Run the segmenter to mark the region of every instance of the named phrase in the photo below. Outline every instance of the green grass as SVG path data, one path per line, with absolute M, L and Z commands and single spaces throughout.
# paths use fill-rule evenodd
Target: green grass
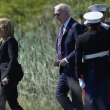
M 53 0 L 55 1 L 51 0 L 8 0 L 8 3 L 7 0 L 0 0 L 0 17 L 6 17 L 12 20 L 15 27 L 19 27 L 19 22 L 21 25 L 22 32 L 23 31 L 28 31 L 28 28 L 35 29 L 36 29 L 37 26 L 40 26 L 40 23 L 43 22 L 51 22 L 54 18 L 53 14 L 54 12 L 54 6 L 55 6 L 60 3 L 64 3 L 68 4 L 73 12 L 72 15 L 73 18 L 78 20 L 79 21 L 83 22 L 84 21 L 83 16 L 83 14 L 91 10 L 88 10 L 88 6 L 99 3 L 100 4 L 106 4 L 110 5 L 110 4 L 109 0 Z M 110 22 L 110 16 L 109 14 L 110 10 L 108 10 L 108 16 L 107 21 L 109 20 Z
M 25 110 L 62 110 L 62 108 L 55 98 L 55 93 L 58 80 L 59 76 L 59 71 L 57 67 L 54 67 L 54 63 L 57 59 L 56 50 L 56 38 L 60 27 L 55 19 L 53 15 L 54 11 L 54 6 L 60 3 L 65 3 L 69 5 L 73 12 L 72 17 L 76 20 L 80 22 L 84 22 L 83 15 L 84 13 L 90 11 L 86 8 L 91 5 L 98 3 L 102 4 L 102 3 L 110 5 L 110 4 L 109 0 L 97 0 L 99 1 L 93 0 L 55 0 L 57 1 L 49 0 L 18 0 L 6 0 L 0 0 L 0 17 L 6 17 L 10 19 L 13 23 L 16 28 L 15 29 L 15 37 L 17 40 L 19 44 L 19 57 L 18 59 L 20 63 L 21 63 L 25 74 L 22 80 L 19 84 L 18 86 L 19 96 L 18 98 L 19 102 L 24 109 Z M 8 106 L 7 104 L 7 110 L 10 110 Z M 106 21 L 110 20 L 109 16 Z M 109 14 L 110 10 L 108 10 Z

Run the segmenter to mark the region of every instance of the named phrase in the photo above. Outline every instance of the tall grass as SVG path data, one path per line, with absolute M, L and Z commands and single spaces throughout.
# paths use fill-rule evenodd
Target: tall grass
M 18 86 L 19 95 L 18 99 L 20 103 L 20 104 L 24 109 L 25 110 L 62 110 L 62 108 L 58 102 L 57 101 L 54 94 L 55 94 L 57 84 L 59 76 L 59 72 L 57 67 L 54 67 L 54 63 L 57 59 L 56 50 L 55 51 L 56 45 L 56 38 L 59 30 L 59 26 L 53 18 L 52 13 L 53 15 L 53 7 L 61 2 L 66 3 L 70 6 L 73 12 L 72 17 L 76 20 L 80 22 L 84 21 L 83 16 L 84 13 L 89 11 L 87 7 L 90 5 L 96 4 L 94 3 L 98 1 L 93 0 L 89 1 L 87 0 L 83 0 L 82 2 L 79 0 L 68 0 L 62 0 L 58 1 L 50 1 L 53 3 L 49 5 L 45 4 L 45 7 L 43 12 L 41 11 L 40 15 L 36 14 L 36 8 L 37 8 L 35 4 L 35 9 L 31 11 L 32 8 L 27 8 L 27 6 L 25 6 L 25 11 L 20 11 L 24 9 L 20 8 L 17 8 L 17 5 L 22 7 L 22 3 L 20 4 L 21 5 L 15 4 L 16 8 L 14 8 L 13 9 L 11 13 L 12 13 L 11 17 L 7 17 L 11 18 L 13 22 L 16 18 L 17 26 L 14 27 L 20 27 L 16 29 L 15 30 L 15 37 L 17 40 L 19 44 L 19 57 L 18 59 L 22 66 L 23 67 L 24 75 L 23 79 L 20 82 Z M 17 15 L 14 11 L 16 11 L 15 9 L 19 9 L 18 11 L 23 12 L 24 12 L 26 17 L 25 17 L 20 14 Z M 8 106 L 7 105 L 7 110 L 10 110 Z M 42 15 L 41 19 L 38 17 Z M 29 11 L 29 14 L 27 14 L 27 11 Z M 46 13 L 46 17 L 44 19 L 44 17 Z M 23 32 L 23 29 L 27 31 Z M 27 0 L 26 3 L 28 3 Z M 34 4 L 33 2 L 32 5 Z M 13 3 L 12 6 L 14 5 Z M 15 14 L 14 16 L 13 13 Z M 46 22 L 41 22 L 44 21 Z

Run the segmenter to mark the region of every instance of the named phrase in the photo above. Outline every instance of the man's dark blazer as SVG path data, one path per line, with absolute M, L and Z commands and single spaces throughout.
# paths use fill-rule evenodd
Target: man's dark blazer
M 1 80 L 3 80 L 3 78 L 8 77 L 9 81 L 13 81 L 12 82 L 18 83 L 18 81 L 20 81 L 23 76 L 23 72 L 21 66 L 18 62 L 17 57 L 18 59 L 18 44 L 14 37 L 13 36 L 9 36 L 2 44 L 0 41 L 0 68 L 1 76 Z
M 60 69 L 60 74 L 63 72 L 67 74 L 68 76 L 72 76 L 75 77 L 75 67 L 74 69 L 75 64 L 74 59 L 75 61 L 75 43 L 78 36 L 79 35 L 83 33 L 83 30 L 80 24 L 72 18 L 71 18 L 68 24 L 64 34 L 63 35 L 61 43 L 61 51 L 62 59 L 66 57 L 66 58 L 69 63 L 65 66 L 61 66 Z M 57 50 L 57 45 L 58 39 L 57 37 L 56 48 Z
M 87 55 L 101 52 L 106 51 L 108 51 L 110 48 L 110 32 L 106 30 L 100 30 L 100 31 L 93 29 L 89 29 L 88 31 L 83 34 L 79 36 L 78 37 L 76 44 L 75 63 L 76 61 L 76 74 L 78 78 L 82 77 L 79 75 L 84 75 L 82 76 L 86 79 L 88 72 L 92 65 L 94 65 L 96 75 L 96 79 L 101 79 L 105 78 L 110 77 L 110 71 L 109 58 L 106 54 L 106 56 L 89 59 L 86 59 L 84 65 L 82 63 L 82 56 L 84 51 L 84 55 Z

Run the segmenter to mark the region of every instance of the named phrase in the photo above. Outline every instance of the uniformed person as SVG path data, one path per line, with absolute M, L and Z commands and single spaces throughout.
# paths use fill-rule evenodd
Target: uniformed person
M 108 107 L 108 104 L 110 100 L 110 69 L 108 53 L 109 53 L 108 51 L 110 48 L 110 32 L 106 30 L 99 30 L 100 25 L 103 14 L 100 12 L 90 12 L 85 14 L 84 13 L 84 18 L 87 20 L 88 24 L 88 31 L 81 35 L 79 35 L 77 40 L 76 43 L 75 61 L 76 65 L 76 75 L 78 79 L 79 77 L 79 82 L 81 86 L 81 87 L 85 89 L 85 110 L 110 110 Z M 84 52 L 84 54 L 85 62 L 83 66 L 82 62 L 82 56 Z M 84 82 L 81 76 L 85 79 Z
M 109 5 L 103 4 L 94 4 L 96 5 L 92 5 L 87 8 L 93 12 L 100 12 L 104 15 L 103 16 L 101 20 L 100 30 L 105 30 L 105 29 L 110 31 L 110 26 L 109 25 L 105 23 L 105 21 L 107 17 L 106 9 L 109 8 Z M 87 21 L 85 21 L 85 22 L 81 24 L 85 32 L 86 31 L 88 30 L 87 24 Z

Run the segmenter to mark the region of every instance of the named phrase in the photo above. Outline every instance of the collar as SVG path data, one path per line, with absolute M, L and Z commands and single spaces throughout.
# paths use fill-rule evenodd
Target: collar
M 64 24 L 65 30 L 71 18 L 70 16 L 69 18 Z
M 69 22 L 70 22 L 71 17 L 70 16 L 66 22 L 65 22 L 63 26 L 64 26 L 63 29 L 63 34 L 64 34 Z
M 88 31 L 99 31 L 99 29 L 95 28 L 89 28 Z

